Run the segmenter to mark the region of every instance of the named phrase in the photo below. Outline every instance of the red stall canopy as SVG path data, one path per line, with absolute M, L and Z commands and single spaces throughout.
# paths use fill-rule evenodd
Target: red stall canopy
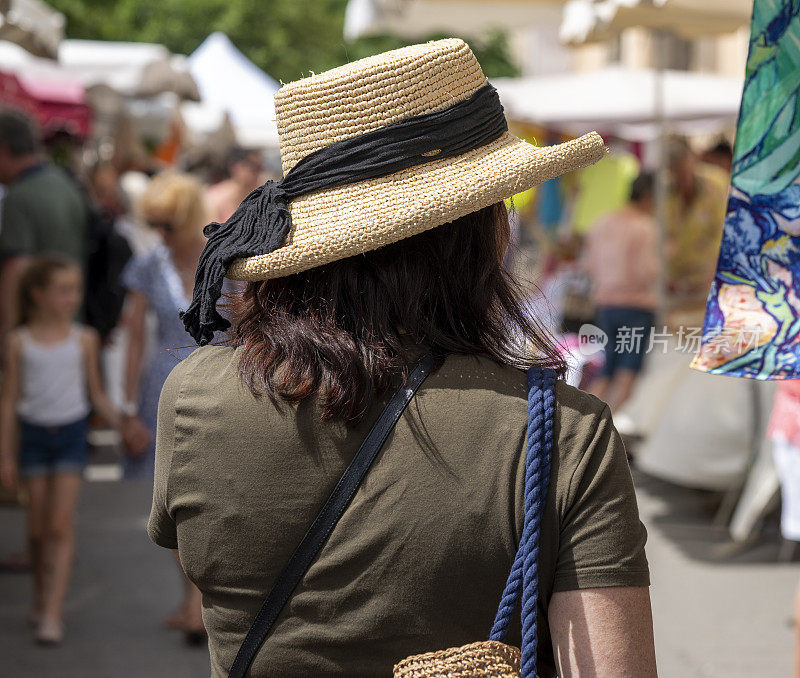
M 9 73 L 0 71 L 0 105 L 13 106 L 24 110 L 38 121 L 45 137 L 64 132 L 82 138 L 88 137 L 91 131 L 92 111 L 86 102 L 85 91 L 82 85 L 73 81 L 57 80 L 38 80 L 18 77 Z

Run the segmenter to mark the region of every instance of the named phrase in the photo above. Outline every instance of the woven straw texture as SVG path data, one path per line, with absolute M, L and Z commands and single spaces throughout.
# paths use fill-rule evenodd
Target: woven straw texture
M 291 201 L 292 226 L 284 246 L 271 253 L 235 261 L 226 275 L 233 280 L 255 281 L 288 275 L 387 245 L 458 218 L 562 174 L 597 162 L 606 152 L 601 138 L 595 132 L 562 145 L 538 148 L 507 133 L 498 140 L 455 158 L 437 160 L 384 177 L 312 193 Z M 469 47 L 459 39 L 449 39 L 413 46 L 371 57 L 281 87 L 275 99 L 283 169 L 285 173 L 304 156 L 327 145 L 409 117 L 440 110 L 465 99 L 487 82 Z
M 516 648 L 497 641 L 483 641 L 456 648 L 413 656 L 406 659 L 394 666 L 393 678 L 520 678 L 520 651 Z

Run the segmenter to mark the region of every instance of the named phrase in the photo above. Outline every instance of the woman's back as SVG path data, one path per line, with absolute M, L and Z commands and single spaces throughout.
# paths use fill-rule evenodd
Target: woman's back
M 393 664 L 408 655 L 486 638 L 517 546 L 523 518 L 524 440 L 527 418 L 525 373 L 479 357 L 451 356 L 430 376 L 398 424 L 349 507 L 281 615 L 252 666 L 253 676 L 388 676 Z M 239 351 L 221 346 L 199 349 L 173 372 L 164 388 L 159 416 L 159 453 L 150 536 L 162 546 L 180 549 L 183 567 L 204 593 L 205 621 L 209 633 L 213 677 L 224 677 L 252 620 L 269 589 L 357 449 L 385 401 L 378 403 L 357 428 L 321 423 L 320 409 L 309 401 L 280 411 L 266 398 L 255 398 L 240 379 Z M 603 402 L 558 382 L 556 394 L 555 451 L 542 530 L 540 566 L 540 676 L 556 675 L 545 615 L 550 596 L 554 591 L 607 586 L 644 586 L 649 582 L 643 548 L 646 534 L 639 521 L 624 451 Z M 509 640 L 519 644 L 518 629 Z

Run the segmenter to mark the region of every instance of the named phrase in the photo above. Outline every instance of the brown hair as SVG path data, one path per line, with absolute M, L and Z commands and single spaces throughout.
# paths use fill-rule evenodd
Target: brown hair
M 32 294 L 33 289 L 44 289 L 49 285 L 55 272 L 70 269 L 79 269 L 79 265 L 72 259 L 63 255 L 50 253 L 38 255 L 32 258 L 25 268 L 20 278 L 17 290 L 18 294 L 18 319 L 17 326 L 29 323 L 32 319 L 36 306 Z
M 389 391 L 413 360 L 413 352 L 418 346 L 442 356 L 449 353 L 487 356 L 500 363 L 522 367 L 535 363 L 564 371 L 564 363 L 549 335 L 526 309 L 522 287 L 502 268 L 502 253 L 508 241 L 508 216 L 504 205 L 499 203 L 442 226 L 382 248 L 289 276 L 249 284 L 232 304 L 234 319 L 232 343 L 243 348 L 239 367 L 246 384 L 256 395 L 265 394 L 275 403 L 298 403 L 316 395 L 320 398 L 324 420 L 340 419 L 350 426 L 359 423 L 374 400 Z

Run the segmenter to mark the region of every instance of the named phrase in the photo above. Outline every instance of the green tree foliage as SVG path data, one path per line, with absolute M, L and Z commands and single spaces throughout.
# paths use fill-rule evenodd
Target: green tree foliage
M 48 0 L 49 4 L 66 15 L 68 37 L 75 38 L 162 43 L 175 53 L 191 53 L 210 32 L 223 31 L 255 63 L 274 78 L 287 82 L 314 72 L 320 72 L 343 63 L 415 42 L 388 35 L 365 38 L 349 43 L 342 36 L 344 13 L 347 0 Z M 470 38 L 470 42 L 488 77 L 517 76 L 517 69 L 509 56 L 505 34 L 490 32 L 479 38 Z M 432 34 L 428 40 L 447 36 Z

